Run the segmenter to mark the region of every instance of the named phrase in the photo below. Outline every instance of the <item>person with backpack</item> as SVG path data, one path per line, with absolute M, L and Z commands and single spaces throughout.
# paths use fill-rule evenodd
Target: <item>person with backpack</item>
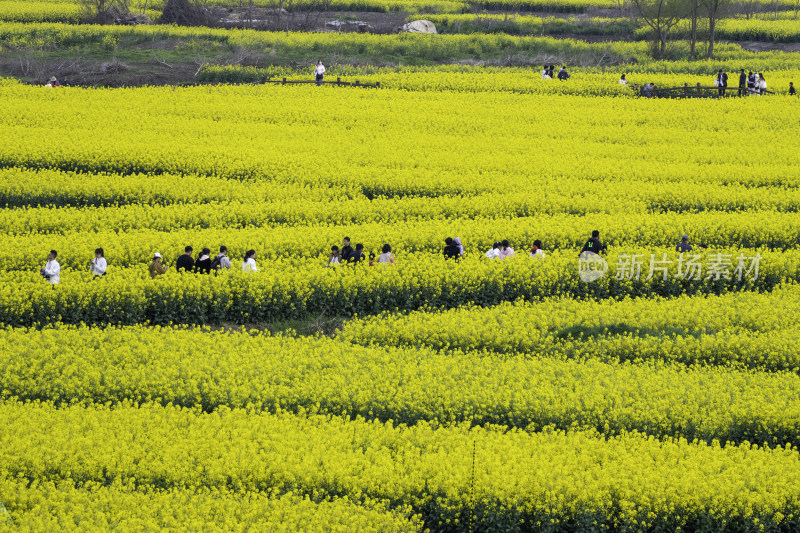
M 557 77 L 560 81 L 564 81 L 568 79 L 571 75 L 569 74 L 564 66 L 562 66 L 559 71 Z
M 190 246 L 185 246 L 185 253 L 179 257 L 176 261 L 176 269 L 179 273 L 182 269 L 187 272 L 194 272 L 195 263 L 192 257 L 193 248 Z
M 95 251 L 95 257 L 90 263 L 90 271 L 93 275 L 93 280 L 106 275 L 107 266 L 107 262 L 104 256 L 104 252 L 102 248 L 97 248 Z
M 756 93 L 755 92 L 756 76 L 751 70 L 748 74 L 747 79 L 747 83 L 748 95 Z
M 449 237 L 444 240 L 446 245 L 443 252 L 445 259 L 453 259 L 457 260 L 460 259 L 460 255 L 458 247 L 452 238 Z
M 589 252 L 600 255 L 599 254 L 606 251 L 606 246 L 602 244 L 599 238 L 600 234 L 598 230 L 594 230 L 591 235 L 591 238 L 587 240 L 587 241 L 582 248 L 579 255 L 585 252 Z
M 255 250 L 250 250 L 246 251 L 242 265 L 242 270 L 245 272 L 258 272 L 258 271 L 255 259 Z
M 53 285 L 59 284 L 60 280 L 60 263 L 56 260 L 57 254 L 56 250 L 51 250 L 48 255 L 46 264 L 44 268 L 40 269 L 40 274 Z
M 221 246 L 220 251 L 211 262 L 210 269 L 216 271 L 223 269 L 230 269 L 232 265 L 231 260 L 227 256 L 227 251 L 228 251 L 226 246 Z
M 687 234 L 683 234 L 681 240 L 676 246 L 676 251 L 681 253 L 686 252 L 691 252 L 693 249 L 689 242 L 689 237 Z
M 156 252 L 153 257 L 153 260 L 149 266 L 148 270 L 152 279 L 155 279 L 160 276 L 166 273 L 168 269 L 168 266 L 162 264 L 162 257 L 160 253 Z
M 209 248 L 203 248 L 198 257 L 195 263 L 195 272 L 203 274 L 209 274 L 211 269 L 211 262 L 210 253 L 211 253 Z

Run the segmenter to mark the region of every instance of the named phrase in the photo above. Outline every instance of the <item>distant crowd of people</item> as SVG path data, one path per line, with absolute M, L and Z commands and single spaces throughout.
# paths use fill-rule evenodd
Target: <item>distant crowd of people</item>
M 591 232 L 591 236 L 582 247 L 579 253 L 579 256 L 586 252 L 600 255 L 607 251 L 607 246 L 602 243 L 600 239 L 600 233 L 598 229 Z M 684 253 L 694 251 L 693 247 L 689 242 L 689 238 L 688 234 L 683 234 L 680 241 L 676 244 L 675 249 L 676 252 Z M 700 251 L 705 251 L 708 247 L 704 244 L 700 244 L 699 247 Z
M 356 244 L 355 249 L 351 246 L 350 237 L 344 237 L 341 250 L 336 245 L 332 246 L 330 255 L 326 265 L 329 267 L 344 264 L 352 264 L 367 263 L 372 267 L 375 263 L 384 264 L 395 264 L 395 257 L 389 244 L 384 244 L 381 249 L 381 253 L 376 257 L 375 253 L 369 253 L 368 257 L 364 251 L 364 245 L 360 243 Z
M 221 246 L 219 253 L 212 258 L 210 248 L 204 248 L 194 259 L 192 246 L 186 246 L 182 255 L 177 258 L 175 265 L 176 271 L 181 271 L 204 274 L 209 274 L 213 271 L 232 269 L 233 261 L 228 257 L 227 246 Z M 53 284 L 59 284 L 61 267 L 57 259 L 58 254 L 56 250 L 51 250 L 48 256 L 46 265 L 40 270 L 40 274 L 48 281 Z M 88 266 L 94 280 L 106 275 L 108 265 L 103 248 L 96 248 L 94 257 Z M 155 252 L 148 267 L 149 276 L 154 279 L 165 274 L 169 268 L 163 261 L 162 253 Z M 244 272 L 258 272 L 256 261 L 256 251 L 251 249 L 245 252 L 241 267 Z
M 768 86 L 763 73 L 755 73 L 751 71 L 746 73 L 744 69 L 740 69 L 737 92 L 737 96 L 760 95 L 768 94 Z M 726 96 L 729 85 L 729 75 L 721 68 L 715 76 L 713 82 L 715 88 L 717 88 L 718 95 L 722 97 Z M 656 96 L 657 88 L 655 83 L 651 82 L 644 85 L 641 90 L 641 94 L 648 98 Z M 796 90 L 792 82 L 789 81 L 788 94 L 792 96 L 796 96 Z M 622 74 L 618 83 L 623 86 L 628 86 L 628 81 L 625 74 Z
M 564 81 L 570 78 L 570 75 L 567 70 L 565 66 L 561 66 L 557 75 L 554 75 L 554 65 L 544 65 L 541 75 L 543 80 L 552 79 L 556 78 L 562 81 Z
M 382 245 L 380 254 L 366 253 L 363 244 L 358 243 L 353 248 L 349 237 L 344 237 L 341 249 L 337 245 L 332 246 L 326 266 L 333 267 L 346 264 L 350 265 L 369 264 L 394 265 L 396 260 L 389 243 Z M 175 260 L 175 270 L 203 274 L 232 269 L 233 265 L 226 246 L 221 246 L 218 253 L 212 257 L 210 248 L 203 248 L 197 256 L 193 258 L 193 246 L 185 246 L 184 253 Z M 51 250 L 47 257 L 47 262 L 39 273 L 52 284 L 59 284 L 61 267 L 57 259 L 58 254 L 56 250 Z M 445 260 L 460 261 L 466 254 L 461 238 L 448 237 L 444 241 L 443 255 Z M 484 254 L 485 258 L 503 260 L 517 255 L 508 239 L 494 242 L 491 248 Z M 106 275 L 108 265 L 103 248 L 97 248 L 88 266 L 94 280 Z M 597 254 L 605 253 L 607 248 L 600 240 L 600 231 L 594 230 L 589 238 L 580 250 L 579 254 L 586 252 Z M 150 277 L 155 279 L 165 274 L 169 268 L 163 261 L 162 254 L 155 252 L 148 267 Z M 245 252 L 240 268 L 245 272 L 258 272 L 255 250 L 251 249 Z M 536 239 L 527 256 L 543 260 L 546 255 L 542 240 Z M 674 250 L 681 252 L 692 252 L 693 248 L 689 241 L 689 236 L 684 234 Z M 700 245 L 700 250 L 706 250 L 706 245 Z

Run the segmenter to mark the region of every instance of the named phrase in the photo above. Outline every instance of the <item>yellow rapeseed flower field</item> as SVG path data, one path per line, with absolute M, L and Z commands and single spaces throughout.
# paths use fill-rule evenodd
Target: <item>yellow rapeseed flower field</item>
M 199 85 L 190 87 L 48 88 L 0 80 L 0 525 L 0 531 L 77 530 L 495 532 L 520 531 L 796 531 L 798 522 L 800 466 L 800 357 L 795 330 L 800 314 L 800 153 L 797 149 L 798 101 L 786 95 L 723 99 L 645 99 L 616 83 L 625 66 L 577 70 L 569 83 L 542 79 L 536 69 L 442 65 L 418 67 L 331 67 L 331 75 L 381 84 L 381 89 L 304 85 Z M 6 22 L 0 24 L 2 46 L 75 46 L 104 39 L 210 38 L 267 49 L 414 54 L 429 58 L 517 49 L 547 51 L 556 41 L 536 37 L 289 34 L 168 27 L 133 28 Z M 632 81 L 674 84 L 708 82 L 714 67 L 744 60 L 771 66 L 770 83 L 788 84 L 800 71 L 794 55 L 751 56 L 723 44 L 720 62 L 629 63 Z M 232 267 L 204 273 L 175 271 L 187 245 L 194 260 L 225 247 Z M 344 249 L 346 236 L 367 255 L 359 264 L 328 264 L 333 245 Z M 594 229 L 608 248 L 601 260 L 578 256 Z M 210 66 L 197 72 L 208 79 L 235 72 L 260 78 L 266 70 Z M 41 275 L 52 249 L 60 266 L 58 284 Z M 460 239 L 464 251 L 457 261 L 444 258 L 447 237 Z M 632 58 L 642 51 L 644 42 L 609 44 Z M 97 247 L 104 250 L 105 276 L 89 271 Z M 592 51 L 602 45 L 569 40 L 562 45 Z M 310 76 L 288 66 L 280 74 L 293 81 Z M 257 272 L 242 268 L 247 251 L 254 250 Z M 507 239 L 503 259 L 485 255 Z M 157 253 L 167 272 L 148 269 Z M 377 262 L 387 244 L 394 262 Z M 684 233 L 693 249 L 675 250 Z

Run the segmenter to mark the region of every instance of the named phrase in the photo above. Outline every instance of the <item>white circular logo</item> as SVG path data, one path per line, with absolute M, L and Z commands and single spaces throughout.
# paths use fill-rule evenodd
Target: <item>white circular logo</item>
M 606 260 L 596 253 L 585 251 L 579 256 L 578 270 L 580 279 L 587 283 L 593 282 L 601 278 L 606 274 L 608 267 Z

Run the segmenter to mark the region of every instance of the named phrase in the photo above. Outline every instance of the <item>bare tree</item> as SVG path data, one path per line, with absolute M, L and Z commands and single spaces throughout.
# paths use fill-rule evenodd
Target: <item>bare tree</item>
M 102 23 L 113 22 L 117 15 L 129 13 L 127 0 L 80 0 L 80 4 L 84 10 L 95 22 Z
M 713 59 L 714 46 L 715 40 L 715 32 L 717 21 L 729 13 L 732 0 L 700 0 L 701 4 L 705 9 L 708 19 L 709 26 L 708 31 L 708 58 Z
M 699 5 L 699 0 L 691 0 L 691 29 L 690 52 L 690 56 L 695 59 L 696 53 L 697 33 Z
M 204 24 L 208 22 L 208 18 L 205 9 L 200 5 L 200 0 L 167 0 L 160 19 L 160 23 L 174 23 L 180 25 L 195 26 Z
M 653 30 L 653 54 L 655 58 L 663 58 L 666 53 L 666 45 L 672 30 L 689 11 L 686 0 L 631 0 L 641 19 Z

